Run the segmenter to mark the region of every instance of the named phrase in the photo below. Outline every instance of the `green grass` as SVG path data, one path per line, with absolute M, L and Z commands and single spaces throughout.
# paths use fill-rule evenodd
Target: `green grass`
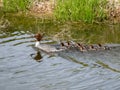
M 106 16 L 104 12 L 104 7 L 106 3 L 106 0 L 57 0 L 57 4 L 54 12 L 55 17 L 60 20 L 65 21 L 82 21 L 90 23 L 97 21 L 102 21 Z
M 107 1 L 105 0 L 56 0 L 56 6 L 54 12 L 53 12 L 55 16 L 58 21 L 81 21 L 89 23 L 97 22 L 101 22 L 101 21 L 105 20 L 106 16 L 107 17 L 104 11 L 104 7 L 105 7 Z M 4 3 L 3 9 L 4 11 L 9 12 L 14 12 L 25 11 L 25 13 L 27 9 L 30 5 L 32 1 L 35 1 L 33 0 L 3 0 L 3 5 Z M 45 1 L 43 0 L 38 0 L 41 1 Z
M 25 11 L 30 3 L 30 0 L 3 0 L 3 6 L 4 4 L 3 9 L 4 11 L 9 12 L 23 11 Z

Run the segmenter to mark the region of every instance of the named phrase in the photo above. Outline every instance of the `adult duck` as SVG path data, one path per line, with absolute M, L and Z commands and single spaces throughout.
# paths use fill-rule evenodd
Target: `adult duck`
M 40 43 L 40 42 L 42 39 L 43 38 L 43 34 L 38 33 L 34 36 L 36 39 L 35 47 L 39 48 L 39 49 L 48 53 L 52 52 L 56 52 L 63 51 L 64 50 L 68 48 L 63 48 L 61 47 L 57 48 L 57 47 L 45 44 Z

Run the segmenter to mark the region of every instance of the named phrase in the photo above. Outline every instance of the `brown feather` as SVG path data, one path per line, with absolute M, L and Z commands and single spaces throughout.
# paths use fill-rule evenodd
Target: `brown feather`
M 35 37 L 37 41 L 41 41 L 43 37 L 44 36 L 39 33 L 38 33 L 33 37 Z

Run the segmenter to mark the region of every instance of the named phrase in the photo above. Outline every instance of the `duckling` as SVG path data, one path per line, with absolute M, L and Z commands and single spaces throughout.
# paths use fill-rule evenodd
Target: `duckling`
M 67 45 L 70 46 L 71 45 L 69 41 L 67 41 Z
M 101 49 L 106 50 L 110 50 L 111 48 L 107 46 L 104 46 L 100 44 L 98 44 L 98 47 Z
M 71 47 L 71 43 L 68 41 L 64 43 L 62 42 L 60 43 L 62 47 L 70 48 Z
M 100 49 L 103 50 L 101 49 L 105 50 L 105 46 L 101 45 L 103 44 L 98 43 L 98 49 Z
M 70 49 L 70 47 L 74 47 L 76 45 L 72 42 L 74 41 L 67 41 L 67 45 Z
M 60 42 L 61 48 L 66 49 L 67 49 L 67 46 L 63 43 L 65 42 Z
M 110 50 L 111 48 L 107 46 L 104 46 L 105 50 Z
M 102 44 L 98 43 L 98 46 L 101 47 L 102 47 Z
M 64 47 L 66 45 L 62 42 L 60 42 L 61 46 Z
M 83 53 L 83 51 L 87 51 L 86 47 L 79 43 L 77 43 L 77 45 L 81 52 L 82 51 Z
M 89 50 L 97 50 L 97 48 L 96 48 L 92 45 L 90 45 L 89 48 Z

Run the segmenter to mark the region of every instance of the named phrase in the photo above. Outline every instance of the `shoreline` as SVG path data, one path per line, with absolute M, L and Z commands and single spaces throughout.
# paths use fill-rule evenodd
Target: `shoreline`
M 49 0 L 41 1 L 41 2 L 37 0 L 34 0 L 25 12 L 27 16 L 31 16 L 39 18 L 45 18 L 54 19 L 55 17 L 53 13 L 55 8 L 56 4 L 55 0 Z M 107 0 L 107 4 L 104 10 L 107 16 L 107 19 L 102 22 L 109 22 L 114 24 L 119 23 L 120 23 L 120 1 L 116 0 Z M 3 7 L 3 2 L 4 1 L 0 0 L 0 8 Z M 17 11 L 17 16 L 18 14 L 21 15 L 22 11 L 19 11 L 18 13 Z

